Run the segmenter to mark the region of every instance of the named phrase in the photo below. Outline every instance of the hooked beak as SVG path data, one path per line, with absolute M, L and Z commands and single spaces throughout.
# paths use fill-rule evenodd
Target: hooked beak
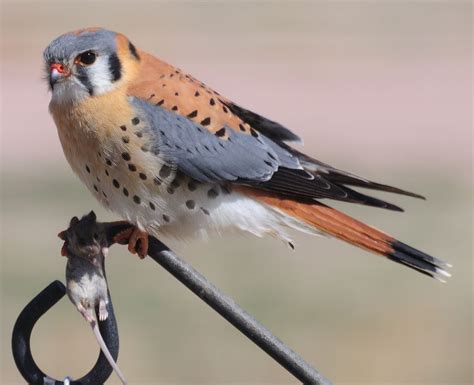
M 61 63 L 56 63 L 56 62 L 50 64 L 50 84 L 52 89 L 54 85 L 54 84 L 61 79 L 69 76 L 71 74 L 70 73 L 66 66 L 65 66 Z

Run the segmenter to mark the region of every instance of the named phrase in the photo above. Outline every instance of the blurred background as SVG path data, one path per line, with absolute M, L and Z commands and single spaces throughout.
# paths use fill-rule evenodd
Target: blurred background
M 428 201 L 379 194 L 406 209 L 405 214 L 342 204 L 335 206 L 394 235 L 405 242 L 453 263 L 453 277 L 446 285 L 338 241 L 295 234 L 296 249 L 293 253 L 276 240 L 226 236 L 208 243 L 168 244 L 336 384 L 472 384 L 472 119 L 472 2 L 358 1 L 338 2 L 142 2 L 2 1 L 2 125 L 1 360 L 1 384 L 22 384 L 10 354 L 10 335 L 15 318 L 27 301 L 54 279 L 64 280 L 65 259 L 60 257 L 58 231 L 65 228 L 71 216 L 95 210 L 101 220 L 117 218 L 103 210 L 74 175 L 65 161 L 48 108 L 49 96 L 43 74 L 42 51 L 53 38 L 69 30 L 98 25 L 125 33 L 136 45 L 180 67 L 234 101 L 286 125 L 305 139 L 304 150 L 318 159 L 366 177 L 427 195 Z M 287 373 L 150 259 L 142 261 L 126 253 L 124 248 L 114 247 L 108 260 L 108 276 L 120 329 L 120 366 L 131 384 L 290 384 L 295 382 Z M 90 329 L 65 298 L 37 324 L 32 341 L 34 355 L 43 371 L 58 378 L 81 376 L 94 364 L 98 351 Z M 113 374 L 109 383 L 118 384 Z

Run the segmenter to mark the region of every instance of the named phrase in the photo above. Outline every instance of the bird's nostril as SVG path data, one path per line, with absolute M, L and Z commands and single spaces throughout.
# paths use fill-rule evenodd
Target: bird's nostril
M 50 66 L 50 71 L 56 70 L 56 71 L 60 73 L 64 73 L 65 72 L 65 68 L 63 64 L 59 63 L 51 63 Z

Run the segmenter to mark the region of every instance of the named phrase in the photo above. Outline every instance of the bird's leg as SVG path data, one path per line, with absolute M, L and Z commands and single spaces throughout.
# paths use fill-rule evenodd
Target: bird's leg
M 114 241 L 118 243 L 124 243 L 128 242 L 128 250 L 133 254 L 137 254 L 142 259 L 147 255 L 148 249 L 148 234 L 144 231 L 135 226 L 120 232 L 114 237 Z

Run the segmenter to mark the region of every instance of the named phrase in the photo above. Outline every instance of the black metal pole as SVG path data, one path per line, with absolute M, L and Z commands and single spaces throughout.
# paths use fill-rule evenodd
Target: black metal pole
M 150 236 L 149 256 L 163 267 L 246 336 L 304 384 L 331 385 L 330 381 L 324 377 L 301 357 L 287 346 L 275 336 L 271 332 L 215 286 L 206 278 L 187 263 L 174 254 L 168 247 L 155 238 Z

